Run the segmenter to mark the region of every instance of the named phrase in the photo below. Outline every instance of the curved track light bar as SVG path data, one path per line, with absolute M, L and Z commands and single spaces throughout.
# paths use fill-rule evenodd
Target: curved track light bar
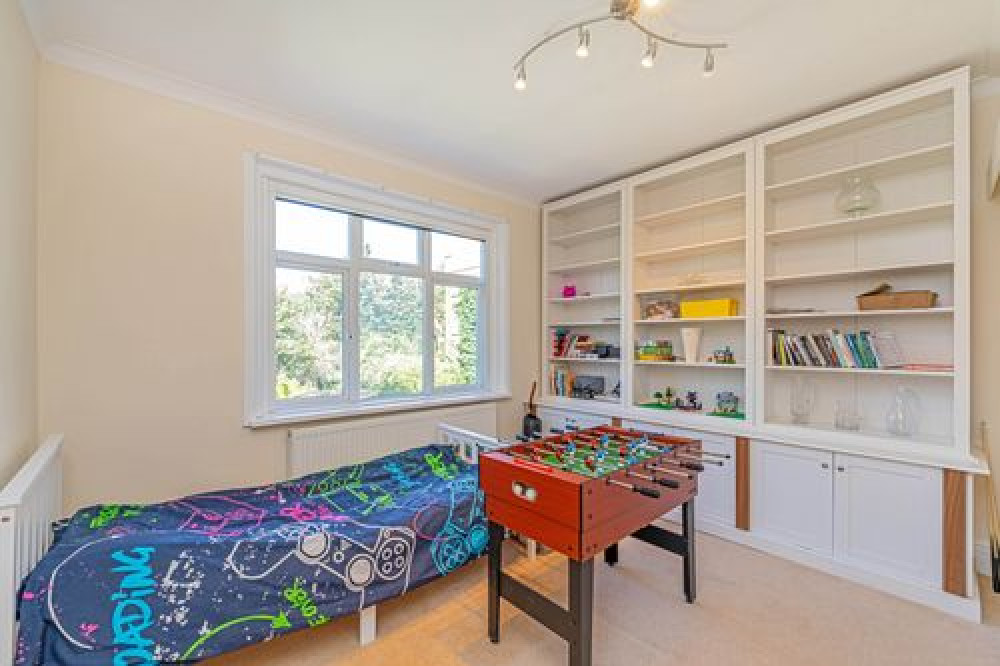
M 729 44 L 722 42 L 701 42 L 675 39 L 658 33 L 642 25 L 636 18 L 639 10 L 639 0 L 612 0 L 609 12 L 600 16 L 575 22 L 546 35 L 537 41 L 518 58 L 514 65 L 516 77 L 515 88 L 523 91 L 526 87 L 526 61 L 536 52 L 544 46 L 567 33 L 577 31 L 580 36 L 579 54 L 584 50 L 589 54 L 590 40 L 589 26 L 608 21 L 617 20 L 629 23 L 647 38 L 647 55 L 651 53 L 655 59 L 655 44 L 660 43 L 681 48 L 706 50 L 704 69 L 705 75 L 711 75 L 715 68 L 714 50 L 727 48 Z M 584 45 L 583 34 L 586 34 L 586 44 Z M 647 59 L 643 57 L 644 65 Z

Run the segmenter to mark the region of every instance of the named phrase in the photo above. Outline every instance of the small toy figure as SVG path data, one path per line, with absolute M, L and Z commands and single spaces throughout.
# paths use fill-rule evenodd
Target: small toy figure
M 727 345 L 725 348 L 716 349 L 709 360 L 717 364 L 735 364 L 735 355 L 730 346 Z
M 725 391 L 716 394 L 716 413 L 721 414 L 737 414 L 739 410 L 739 397 L 731 391 Z
M 699 400 L 697 391 L 687 391 L 684 401 L 679 396 L 676 400 L 676 408 L 686 411 L 702 411 L 702 404 Z
M 572 298 L 576 297 L 577 293 L 576 286 L 573 284 L 563 285 L 562 292 L 562 298 Z

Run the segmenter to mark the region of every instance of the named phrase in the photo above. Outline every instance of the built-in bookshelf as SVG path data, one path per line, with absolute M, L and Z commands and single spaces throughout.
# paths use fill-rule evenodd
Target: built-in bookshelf
M 631 379 L 630 403 L 634 408 L 661 413 L 681 411 L 687 421 L 745 418 L 750 414 L 748 356 L 753 351 L 752 328 L 747 322 L 748 303 L 747 268 L 752 262 L 752 175 L 753 161 L 752 142 L 745 142 L 664 167 L 636 178 L 631 187 L 635 220 L 632 230 L 632 282 Z M 736 312 L 713 316 L 678 318 L 679 309 L 685 301 L 726 298 L 735 302 Z M 729 410 L 735 396 L 737 413 L 722 417 L 717 399 L 729 399 Z M 669 396 L 681 400 L 684 409 L 670 409 Z M 731 356 L 726 363 L 714 362 L 717 350 Z M 688 392 L 695 392 L 700 409 L 687 401 Z M 662 358 L 664 350 L 669 348 L 674 358 Z
M 544 396 L 567 401 L 590 400 L 608 404 L 620 403 L 622 337 L 621 332 L 621 260 L 622 254 L 621 231 L 625 217 L 623 192 L 610 188 L 574 198 L 546 208 L 543 250 L 545 299 L 543 305 Z
M 604 395 L 598 402 L 546 392 L 551 404 L 649 422 L 789 442 L 817 443 L 850 451 L 888 451 L 918 461 L 952 460 L 958 466 L 969 457 L 969 186 L 968 71 L 959 70 L 546 205 L 543 211 L 543 366 L 547 379 L 553 371 L 603 378 L 608 393 L 621 381 L 621 397 Z M 850 359 L 813 348 L 798 362 L 774 357 L 773 331 L 789 336 L 842 336 Z M 935 302 L 918 307 L 861 309 L 856 297 L 884 283 L 896 291 L 922 290 L 936 293 Z M 555 357 L 551 342 L 556 332 L 579 337 L 620 347 L 621 359 Z M 735 311 L 672 318 L 671 304 L 728 298 L 738 304 Z M 916 414 L 914 432 L 906 437 L 893 432 L 886 415 L 904 393 L 907 406 Z M 701 410 L 674 410 L 651 404 L 669 388 L 676 398 L 697 391 Z M 864 346 L 875 334 L 892 339 L 901 357 L 890 364 Z M 735 394 L 744 419 L 711 415 L 718 394 Z M 685 357 L 684 329 L 699 329 L 699 353 Z M 852 201 L 843 195 L 853 177 L 862 178 Z M 576 295 L 563 297 L 562 286 L 575 285 Z M 713 353 L 728 348 L 728 358 Z
M 892 432 L 887 415 L 900 400 L 915 432 L 909 437 L 923 446 L 968 446 L 968 413 L 962 397 L 968 373 L 961 355 L 967 348 L 967 213 L 967 169 L 956 165 L 963 124 L 957 124 L 955 90 L 950 86 L 933 86 L 871 104 L 866 112 L 853 106 L 765 134 L 757 141 L 757 225 L 758 352 L 763 362 L 756 383 L 761 428 L 791 426 L 827 437 L 845 437 L 862 432 L 867 438 L 908 439 Z M 883 283 L 897 290 L 929 290 L 938 295 L 933 306 L 911 310 L 858 310 L 857 296 Z M 775 357 L 773 332 L 804 342 L 818 341 L 795 363 Z M 901 357 L 889 367 L 873 358 L 868 340 L 879 333 L 892 338 Z M 816 349 L 832 337 L 840 339 L 840 357 Z

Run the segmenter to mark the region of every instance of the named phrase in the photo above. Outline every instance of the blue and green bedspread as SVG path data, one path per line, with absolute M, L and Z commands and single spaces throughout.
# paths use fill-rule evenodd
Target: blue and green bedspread
M 163 663 L 189 663 L 318 624 L 394 597 L 454 570 L 483 553 L 487 539 L 476 466 L 465 464 L 447 447 L 429 446 L 389 456 L 363 465 L 338 469 L 268 486 L 200 494 L 160 504 L 95 506 L 78 512 L 58 530 L 53 547 L 24 582 L 19 598 L 20 630 L 15 663 L 27 665 L 122 666 Z

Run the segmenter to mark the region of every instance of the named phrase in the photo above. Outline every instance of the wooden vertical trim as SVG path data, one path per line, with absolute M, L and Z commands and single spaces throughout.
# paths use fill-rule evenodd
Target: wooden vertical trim
M 737 437 L 735 443 L 735 527 L 744 530 L 750 530 L 750 511 L 749 440 L 744 437 Z
M 942 587 L 945 592 L 965 597 L 967 593 L 966 585 L 967 577 L 966 565 L 967 561 L 967 540 L 966 473 L 954 470 L 944 470 L 942 495 L 943 511 L 942 539 L 943 555 Z

